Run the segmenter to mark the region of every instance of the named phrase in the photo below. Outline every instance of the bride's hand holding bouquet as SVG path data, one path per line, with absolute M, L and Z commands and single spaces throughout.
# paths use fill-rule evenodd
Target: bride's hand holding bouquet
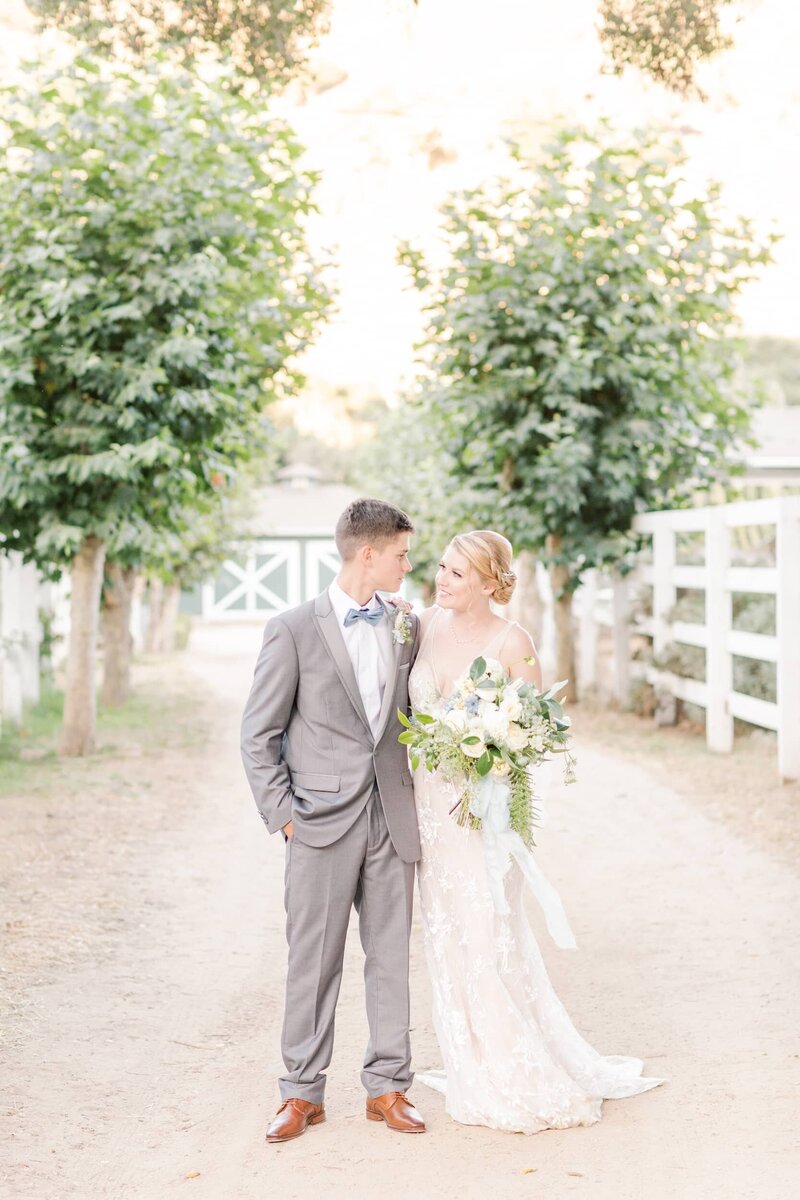
M 533 683 L 512 677 L 497 660 L 478 657 L 458 679 L 440 715 L 415 712 L 410 719 L 398 712 L 404 730 L 398 739 L 408 746 L 413 769 L 422 763 L 429 771 L 438 771 L 456 785 L 463 782 L 463 792 L 452 812 L 459 824 L 480 830 L 487 815 L 488 798 L 507 805 L 508 826 L 529 847 L 534 844 L 533 831 L 539 816 L 532 786 L 531 769 L 553 754 L 565 755 L 565 782 L 574 780 L 574 760 L 569 747 L 570 723 L 556 697 L 564 686 L 564 680 L 541 693 Z M 502 780 L 503 787 L 486 786 Z

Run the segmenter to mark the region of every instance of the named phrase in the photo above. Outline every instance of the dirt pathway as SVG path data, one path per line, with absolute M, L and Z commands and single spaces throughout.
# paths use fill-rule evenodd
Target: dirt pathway
M 3 1193 L 24 1200 L 171 1200 L 259 1200 L 376 1199 L 393 1193 L 424 1200 L 590 1196 L 602 1200 L 788 1200 L 797 1187 L 797 955 L 792 940 L 800 899 L 800 884 L 787 867 L 708 819 L 652 775 L 594 746 L 580 746 L 580 784 L 553 795 L 539 859 L 559 888 L 579 939 L 578 953 L 561 953 L 542 941 L 554 981 L 576 1024 L 601 1051 L 642 1055 L 649 1073 L 667 1076 L 667 1085 L 642 1097 L 606 1103 L 601 1124 L 529 1138 L 458 1126 L 445 1116 L 440 1098 L 417 1085 L 414 1096 L 430 1123 L 426 1137 L 406 1139 L 365 1121 L 358 1072 L 366 1036 L 358 938 L 350 939 L 328 1095 L 328 1122 L 285 1147 L 265 1147 L 262 1130 L 275 1105 L 285 952 L 282 903 L 282 845 L 267 836 L 255 814 L 237 755 L 238 720 L 258 643 L 258 632 L 197 630 L 194 634 L 190 669 L 219 716 L 214 736 L 167 764 L 158 785 L 137 790 L 138 764 L 130 762 L 128 801 L 115 818 L 130 816 L 129 832 L 105 866 L 106 885 L 114 894 L 114 919 L 95 946 L 85 900 L 75 899 L 72 928 L 87 928 L 85 953 L 65 966 L 51 965 L 34 978 L 4 1059 L 0 1182 Z M 414 1065 L 438 1066 L 418 929 L 413 944 Z

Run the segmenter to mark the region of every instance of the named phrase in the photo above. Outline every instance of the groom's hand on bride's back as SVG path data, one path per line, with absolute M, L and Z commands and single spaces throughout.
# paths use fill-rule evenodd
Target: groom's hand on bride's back
M 290 821 L 283 827 L 282 831 L 287 840 L 291 840 L 293 836 L 293 823 L 294 822 Z

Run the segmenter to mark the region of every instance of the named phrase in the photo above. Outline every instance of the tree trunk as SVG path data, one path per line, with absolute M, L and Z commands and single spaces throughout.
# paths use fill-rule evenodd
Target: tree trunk
M 160 635 L 157 650 L 161 653 L 173 653 L 176 648 L 177 619 L 179 610 L 181 591 L 180 583 L 171 582 L 164 587 L 161 611 L 161 624 Z
M 161 578 L 156 576 L 149 580 L 148 597 L 148 620 L 144 647 L 146 653 L 157 653 L 161 626 L 164 587 Z
M 105 544 L 93 534 L 84 540 L 73 562 L 71 574 L 70 626 L 63 724 L 58 750 L 60 754 L 67 756 L 80 756 L 92 753 L 95 747 L 96 719 L 95 664 L 100 599 L 105 555 Z
M 104 671 L 100 702 L 107 707 L 119 707 L 125 704 L 129 698 L 132 641 L 130 631 L 130 621 L 132 590 L 135 573 L 133 568 L 123 568 L 117 563 L 107 563 L 101 618 L 103 642 Z
M 568 589 L 569 577 L 568 569 L 560 562 L 550 564 L 549 573 L 553 595 L 556 650 L 556 673 L 559 680 L 565 678 L 568 682 L 563 697 L 567 702 L 575 702 L 578 697 L 575 648 L 572 626 L 572 596 Z M 559 535 L 548 535 L 546 548 L 548 556 L 556 559 L 561 550 L 561 540 Z

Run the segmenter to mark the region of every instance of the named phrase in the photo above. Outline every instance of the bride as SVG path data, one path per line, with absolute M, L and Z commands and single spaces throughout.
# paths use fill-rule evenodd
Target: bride
M 589 1124 L 600 1120 L 602 1100 L 630 1096 L 659 1085 L 661 1079 L 641 1077 L 643 1062 L 634 1058 L 600 1056 L 577 1032 L 552 987 L 523 905 L 524 878 L 513 862 L 504 881 L 511 915 L 497 916 L 488 885 L 480 833 L 461 826 L 449 814 L 458 799 L 458 788 L 420 765 L 414 776 L 422 852 L 418 875 L 425 952 L 432 984 L 434 1022 L 445 1070 L 416 1077 L 445 1094 L 447 1114 L 459 1122 L 524 1133 Z M 541 674 L 531 638 L 523 628 L 494 614 L 489 603 L 508 604 L 515 586 L 509 541 L 493 531 L 474 531 L 453 538 L 438 568 L 436 605 L 422 613 L 422 642 L 409 684 L 414 711 L 436 714 L 449 696 L 455 680 L 477 656 L 497 658 L 511 675 L 542 685 Z

